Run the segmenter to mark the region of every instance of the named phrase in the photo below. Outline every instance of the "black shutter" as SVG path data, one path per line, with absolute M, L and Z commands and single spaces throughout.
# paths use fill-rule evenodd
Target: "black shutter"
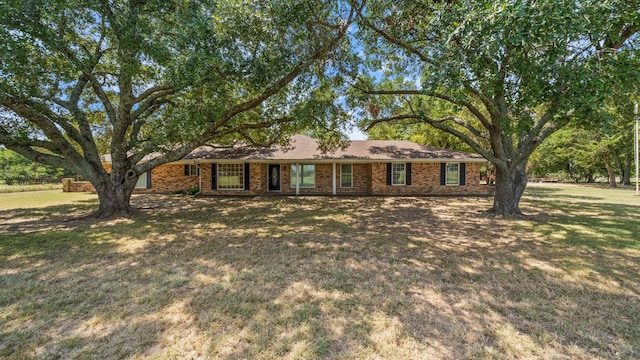
M 184 176 L 189 176 L 190 174 L 189 172 L 190 168 L 189 170 L 189 166 L 190 165 L 186 164 L 184 166 Z
M 466 176 L 465 171 L 465 163 L 460 163 L 459 166 L 459 184 L 461 185 L 465 185 Z
M 411 163 L 406 163 L 405 168 L 405 181 L 406 185 L 411 185 Z
M 212 190 L 217 190 L 217 164 L 213 163 L 211 164 L 212 168 L 212 176 L 211 174 L 212 182 Z
M 250 179 L 250 163 L 245 163 L 244 166 L 244 190 L 249 190 L 250 188 L 250 183 L 249 185 Z
M 387 163 L 386 179 L 387 185 L 391 185 L 392 181 L 392 165 L 391 163 Z
M 446 163 L 441 163 L 440 172 L 440 184 L 442 185 L 446 185 Z
M 149 189 L 150 189 L 152 185 L 151 180 L 151 171 L 149 171 L 145 174 L 147 174 L 146 183 L 146 188 Z

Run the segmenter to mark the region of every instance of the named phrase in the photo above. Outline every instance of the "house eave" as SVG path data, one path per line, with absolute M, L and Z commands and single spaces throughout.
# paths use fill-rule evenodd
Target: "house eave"
M 244 159 L 240 158 L 236 159 L 196 159 L 181 160 L 169 163 L 172 164 L 188 164 L 225 163 L 262 163 L 266 164 L 287 163 L 311 163 L 320 164 L 325 163 L 329 164 L 334 163 L 338 164 L 341 163 L 346 164 L 361 163 L 385 163 L 389 162 L 402 163 L 440 163 L 444 162 L 465 163 L 485 163 L 489 161 L 483 158 L 441 158 L 407 159 L 327 159 Z

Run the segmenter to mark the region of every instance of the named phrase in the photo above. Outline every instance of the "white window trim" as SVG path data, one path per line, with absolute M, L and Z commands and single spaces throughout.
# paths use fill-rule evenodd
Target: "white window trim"
M 244 182 L 245 176 L 244 169 L 245 171 L 244 163 L 218 163 L 216 167 L 216 184 L 217 190 L 222 191 L 235 191 L 244 190 L 245 186 Z M 226 165 L 240 165 L 241 173 L 240 180 L 241 178 L 241 187 L 239 188 L 220 188 L 220 170 L 221 166 L 225 166 Z
M 314 189 L 316 188 L 317 180 L 317 164 L 311 164 L 308 163 L 304 164 L 291 164 L 290 167 L 290 174 L 291 176 L 291 171 L 295 165 L 296 169 L 296 182 L 295 186 L 291 186 L 291 181 L 294 178 L 290 176 L 291 178 L 289 182 L 289 184 L 290 188 L 307 189 Z M 300 176 L 299 167 L 301 168 L 305 166 L 310 166 L 310 165 L 314 166 L 314 185 L 312 186 L 303 185 L 300 181 L 301 177 Z
M 353 188 L 353 167 L 354 169 L 353 164 L 340 164 L 340 188 Z M 348 186 L 343 186 L 342 181 L 342 177 L 343 175 L 342 170 L 342 166 L 345 166 L 343 165 L 348 165 L 351 167 L 350 178 L 350 185 Z
M 445 185 L 448 186 L 460 186 L 460 163 L 446 163 L 445 168 Z M 448 166 L 450 165 L 457 165 L 457 170 L 456 183 L 448 183 L 448 172 L 449 174 Z
M 391 168 L 391 185 L 394 186 L 406 186 L 406 167 L 407 169 L 406 163 L 392 163 Z M 404 176 L 403 177 L 403 183 L 394 183 L 394 165 L 402 165 L 403 167 Z

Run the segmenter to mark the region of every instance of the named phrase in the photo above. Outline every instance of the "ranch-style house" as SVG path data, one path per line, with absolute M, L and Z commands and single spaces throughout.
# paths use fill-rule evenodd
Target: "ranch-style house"
M 484 180 L 481 169 L 487 162 L 480 155 L 437 148 L 404 141 L 360 140 L 351 141 L 349 146 L 331 153 L 320 153 L 317 141 L 305 135 L 295 135 L 288 147 L 274 147 L 269 149 L 244 147 L 218 148 L 207 146 L 199 147 L 181 160 L 162 165 L 140 176 L 135 191 L 164 193 L 187 190 L 192 187 L 198 187 L 203 195 L 426 195 L 489 195 L 492 190 Z M 104 156 L 105 169 L 110 169 L 110 156 Z

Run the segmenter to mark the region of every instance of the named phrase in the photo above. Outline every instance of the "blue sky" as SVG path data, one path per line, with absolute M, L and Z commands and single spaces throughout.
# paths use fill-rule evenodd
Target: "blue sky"
M 367 135 L 355 127 L 353 127 L 347 132 L 347 136 L 348 134 L 350 140 L 365 140 L 367 139 Z

